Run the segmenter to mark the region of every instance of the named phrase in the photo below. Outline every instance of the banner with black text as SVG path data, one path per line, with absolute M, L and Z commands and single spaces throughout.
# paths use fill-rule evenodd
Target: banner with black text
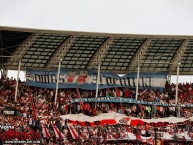
M 92 70 L 82 70 L 72 71 L 64 69 L 61 69 L 59 84 L 59 88 L 76 88 L 78 87 L 82 89 L 87 89 L 92 90 L 96 89 L 97 77 L 97 72 L 96 72 Z M 134 88 L 136 87 L 137 77 L 136 73 L 130 73 L 125 75 L 121 77 L 116 74 L 109 72 L 101 72 L 100 76 L 99 89 L 111 88 L 118 87 L 129 87 Z M 56 87 L 57 77 L 57 70 L 47 71 L 41 71 L 37 70 L 27 69 L 26 76 L 27 85 L 32 86 L 48 88 L 54 88 Z M 139 82 L 139 87 L 142 88 L 164 88 L 165 86 L 167 76 L 167 72 L 158 72 L 156 73 L 140 73 Z

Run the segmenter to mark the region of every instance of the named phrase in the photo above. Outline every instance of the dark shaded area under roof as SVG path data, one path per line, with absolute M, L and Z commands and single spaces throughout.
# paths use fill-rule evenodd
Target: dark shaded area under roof
M 2 65 L 6 62 L 7 58 L 11 57 L 11 56 L 14 51 L 28 36 L 32 34 L 33 33 L 27 32 L 11 31 L 1 30 L 0 33 L 0 59 L 1 67 L 2 69 Z

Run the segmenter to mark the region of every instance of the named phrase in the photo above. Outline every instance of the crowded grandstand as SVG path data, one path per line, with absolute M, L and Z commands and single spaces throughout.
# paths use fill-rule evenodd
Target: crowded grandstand
M 151 145 L 184 144 L 193 144 L 193 83 L 178 83 L 178 74 L 189 74 L 192 70 L 192 58 L 190 53 L 193 49 L 191 38 L 183 36 L 164 36 L 112 34 L 73 32 L 61 32 L 45 30 L 37 30 L 1 27 L 1 43 L 5 47 L 11 47 L 11 54 L 6 52 L 6 57 L 1 57 L 2 67 L 2 73 L 0 81 L 0 138 L 1 144 L 46 144 L 55 145 L 62 144 L 66 145 L 95 144 L 147 144 Z M 17 79 L 7 77 L 7 70 L 11 69 L 18 70 L 18 75 Z M 20 70 L 26 71 L 25 81 L 19 80 L 19 74 Z M 170 78 L 172 74 L 177 74 L 177 79 L 175 84 L 170 82 Z

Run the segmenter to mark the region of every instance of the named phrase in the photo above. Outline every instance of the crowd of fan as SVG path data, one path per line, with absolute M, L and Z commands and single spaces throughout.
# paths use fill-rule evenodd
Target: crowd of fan
M 121 141 L 122 140 L 127 138 L 128 141 L 130 139 L 126 133 L 132 133 L 135 137 L 136 139 L 136 136 L 140 136 L 147 142 L 148 139 L 151 138 L 151 134 L 155 134 L 155 128 L 156 127 L 146 126 L 140 126 L 136 127 L 128 125 L 118 124 L 114 126 L 113 125 L 95 126 L 96 127 L 89 126 L 85 126 L 73 125 L 73 127 L 79 135 L 82 142 L 87 141 L 88 141 L 91 143 L 95 142 L 96 140 L 99 142 L 107 142 L 113 139 L 113 138 Z M 188 126 L 188 123 L 184 125 L 172 126 L 168 126 L 160 127 L 156 128 L 156 130 L 157 132 L 162 134 L 161 136 L 163 138 L 164 138 L 168 135 L 162 133 L 168 133 L 172 136 L 174 137 L 175 134 L 182 134 L 187 131 L 190 137 L 193 138 L 193 127 L 189 125 Z
M 89 90 L 80 90 L 80 96 L 77 93 L 76 89 L 60 89 L 58 93 L 57 102 L 58 103 L 54 104 L 55 94 L 55 90 L 51 89 L 31 87 L 27 86 L 24 82 L 19 82 L 17 100 L 15 103 L 15 94 L 16 80 L 12 78 L 3 78 L 3 76 L 0 80 L 0 123 L 5 124 L 10 124 L 15 126 L 19 126 L 24 130 L 28 131 L 32 129 L 32 130 L 37 131 L 41 131 L 41 127 L 40 122 L 42 117 L 48 117 L 47 124 L 53 122 L 57 124 L 59 128 L 64 125 L 64 121 L 58 118 L 61 115 L 72 113 L 72 114 L 81 113 L 92 116 L 113 111 L 125 114 L 129 116 L 144 118 L 155 118 L 172 116 L 183 117 L 191 117 L 193 112 L 192 108 L 182 107 L 174 107 L 154 106 L 135 104 L 108 103 L 97 103 L 95 108 L 95 103 L 70 103 L 70 100 L 80 97 L 84 98 L 90 98 L 95 97 L 95 91 Z M 159 102 L 171 104 L 175 104 L 175 84 L 170 84 L 172 85 L 167 84 L 163 92 L 158 91 L 160 90 L 148 89 L 143 89 L 139 91 L 138 99 L 150 102 Z M 98 96 L 103 97 L 109 96 L 112 97 L 116 97 L 135 98 L 136 93 L 134 89 L 122 88 L 116 88 L 112 89 L 108 89 L 100 90 Z M 178 104 L 189 104 L 193 103 L 193 84 L 185 83 L 187 84 L 179 84 L 178 90 L 179 94 Z M 5 106 L 17 108 L 18 112 L 17 116 L 14 117 L 10 116 L 3 116 L 3 109 Z M 54 137 L 54 133 L 52 127 L 49 127 L 52 135 L 53 135 L 49 141 L 57 144 L 58 140 Z M 32 102 L 34 102 L 35 109 L 37 117 L 37 120 L 34 120 L 33 115 Z M 64 128 L 64 132 L 70 136 L 66 128 Z M 32 95 L 33 101 L 29 100 Z

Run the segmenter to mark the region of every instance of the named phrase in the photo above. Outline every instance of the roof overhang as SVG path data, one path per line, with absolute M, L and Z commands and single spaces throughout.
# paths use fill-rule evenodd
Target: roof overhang
M 109 71 L 121 74 L 127 73 L 129 67 L 129 72 L 135 72 L 137 69 L 136 62 L 140 67 L 140 72 L 146 72 L 171 71 L 170 74 L 176 74 L 176 69 L 175 68 L 170 69 L 171 63 L 173 64 L 175 59 L 177 59 L 176 54 L 180 54 L 180 75 L 186 75 L 193 74 L 193 36 L 177 35 L 156 35 L 134 34 L 121 34 L 88 32 L 68 31 L 22 28 L 8 27 L 0 26 L 1 52 L 1 68 L 13 69 L 17 70 L 18 61 L 21 61 L 21 67 L 23 70 L 27 67 L 37 69 L 53 69 L 57 68 L 59 60 L 62 60 L 61 65 L 62 68 L 66 68 L 71 70 L 84 69 L 90 68 L 90 66 L 96 69 L 97 62 L 101 64 L 101 71 Z M 188 42 L 182 54 L 177 52 L 182 49 L 181 45 L 185 40 Z M 151 40 L 151 42 L 144 46 L 144 42 L 147 42 L 147 40 Z M 33 36 L 33 42 L 27 39 Z M 114 41 L 110 41 L 112 37 Z M 11 62 L 10 60 L 15 60 Z

